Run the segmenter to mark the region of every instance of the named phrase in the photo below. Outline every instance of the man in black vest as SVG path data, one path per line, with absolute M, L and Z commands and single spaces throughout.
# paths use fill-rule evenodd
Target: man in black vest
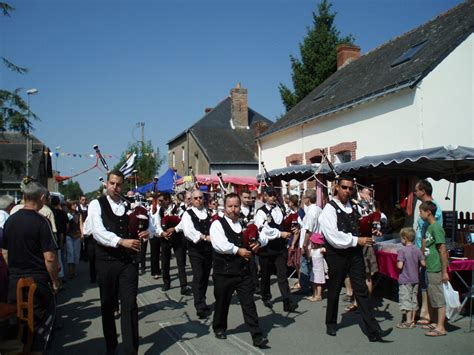
M 249 224 L 254 224 L 255 211 L 254 200 L 252 200 L 250 191 L 244 188 L 240 193 L 241 206 L 240 209 L 239 218 L 243 228 L 247 228 Z M 260 292 L 260 287 L 258 277 L 258 262 L 255 254 L 252 254 L 250 261 L 250 273 L 251 273 L 254 286 L 254 292 L 259 295 Z
M 191 290 L 187 285 L 187 280 L 185 268 L 185 263 L 186 253 L 184 236 L 182 232 L 176 232 L 174 227 L 180 222 L 179 213 L 179 206 L 172 203 L 170 194 L 165 192 L 161 194 L 158 200 L 160 203 L 160 207 L 154 217 L 156 233 L 161 238 L 161 257 L 163 281 L 163 291 L 169 291 L 171 282 L 170 273 L 170 269 L 171 249 L 173 249 L 176 259 L 178 274 L 182 295 L 191 295 Z
M 264 305 L 269 308 L 274 307 L 271 301 L 270 284 L 272 265 L 274 265 L 276 269 L 278 286 L 283 300 L 284 308 L 284 312 L 292 312 L 296 310 L 298 305 L 291 300 L 289 285 L 287 277 L 287 262 L 288 256 L 287 245 L 287 241 L 291 234 L 290 232 L 282 231 L 283 213 L 281 209 L 277 204 L 277 192 L 275 188 L 271 187 L 266 187 L 264 194 L 265 205 L 258 210 L 255 216 L 255 224 L 259 230 L 259 241 L 263 244 L 258 254 L 261 270 L 261 294 Z
M 95 241 L 92 236 L 83 233 L 83 225 L 87 218 L 88 214 L 88 205 L 86 196 L 81 196 L 79 202 L 78 210 L 82 216 L 81 232 L 83 234 L 84 260 L 89 262 L 89 268 L 90 282 L 95 284 L 96 280 L 96 273 Z
M 363 322 L 363 328 L 371 342 L 380 341 L 391 332 L 392 328 L 382 331 L 372 313 L 372 309 L 369 305 L 368 291 L 365 279 L 365 270 L 362 247 L 366 245 L 372 245 L 373 241 L 371 237 L 359 237 L 359 215 L 356 207 L 351 206 L 351 197 L 353 193 L 353 181 L 350 177 L 344 176 L 336 179 L 335 198 L 325 206 L 319 218 L 321 230 L 325 238 L 326 253 L 325 258 L 328 265 L 328 275 L 329 273 L 326 318 L 327 335 L 336 336 L 339 295 L 345 278 L 348 274 Z
M 107 195 L 91 202 L 89 208 L 89 217 L 93 236 L 96 241 L 96 261 L 101 302 L 102 324 L 106 344 L 107 354 L 117 354 L 117 335 L 114 316 L 114 304 L 120 296 L 121 310 L 121 330 L 123 342 L 123 352 L 127 354 L 137 354 L 139 337 L 138 332 L 138 309 L 136 300 L 138 288 L 138 264 L 139 258 L 137 254 L 140 249 L 140 239 L 134 239 L 129 239 L 127 205 L 122 202 L 120 197 L 124 176 L 121 172 L 116 170 L 109 172 L 106 187 Z M 138 237 L 142 239 L 148 239 L 151 233 L 147 230 L 139 232 Z
M 227 321 L 228 313 L 232 295 L 236 290 L 242 309 L 244 320 L 250 330 L 254 345 L 258 347 L 263 347 L 269 342 L 263 335 L 259 325 L 256 307 L 253 297 L 253 283 L 250 271 L 250 261 L 252 253 L 249 249 L 258 246 L 257 242 L 245 247 L 241 223 L 239 222 L 240 202 L 239 196 L 233 192 L 224 197 L 225 216 L 217 220 L 211 225 L 210 232 L 211 240 L 214 251 L 213 258 L 213 270 L 214 292 L 216 300 L 213 321 L 213 329 L 217 339 L 226 339 Z
M 193 275 L 192 288 L 194 300 L 194 304 L 197 312 L 197 316 L 201 319 L 206 317 L 211 310 L 206 303 L 206 295 L 212 263 L 212 246 L 210 240 L 209 231 L 211 219 L 207 211 L 204 207 L 203 194 L 200 190 L 194 190 L 191 195 L 191 201 L 192 207 L 187 210 L 183 215 L 181 225 L 185 236 L 188 241 L 187 246 Z

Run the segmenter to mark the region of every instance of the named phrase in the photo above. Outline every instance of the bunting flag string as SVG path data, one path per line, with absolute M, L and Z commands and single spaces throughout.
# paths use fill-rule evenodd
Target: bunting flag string
M 50 157 L 61 158 L 87 158 L 92 159 L 96 157 L 96 155 L 95 154 L 85 153 L 74 153 L 60 152 L 56 152 L 44 151 L 43 154 L 45 155 L 49 155 Z M 106 158 L 112 159 L 116 159 L 120 160 L 120 156 L 118 156 L 114 154 L 106 153 L 101 154 Z M 155 151 L 150 153 L 146 153 L 142 154 L 145 156 L 155 157 L 156 155 Z M 132 154 L 133 153 L 128 153 L 125 156 L 127 160 Z

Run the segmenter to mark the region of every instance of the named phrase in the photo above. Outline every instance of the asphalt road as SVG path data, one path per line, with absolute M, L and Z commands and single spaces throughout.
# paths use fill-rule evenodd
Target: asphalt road
M 346 304 L 340 301 L 340 322 L 337 337 L 326 336 L 324 320 L 326 301 L 312 303 L 299 296 L 294 296 L 299 304 L 298 313 L 284 313 L 275 278 L 272 287 L 272 293 L 275 299 L 273 311 L 264 307 L 259 297 L 255 296 L 262 329 L 269 339 L 269 347 L 265 349 L 254 348 L 251 342 L 251 337 L 243 322 L 241 310 L 235 295 L 229 313 L 227 340 L 215 339 L 211 325 L 212 319 L 198 320 L 194 310 L 192 296 L 181 296 L 176 273 L 176 268 L 172 267 L 172 288 L 166 292 L 161 291 L 162 281 L 153 279 L 148 272 L 140 276 L 138 301 L 139 311 L 140 343 L 139 354 L 312 354 L 316 353 L 329 354 L 382 354 L 404 354 L 408 353 L 427 354 L 474 354 L 474 332 L 466 333 L 469 319 L 465 318 L 448 325 L 448 336 L 433 338 L 426 337 L 422 329 L 403 330 L 395 329 L 386 339 L 387 343 L 370 343 L 360 330 L 358 312 L 344 314 L 343 309 Z M 102 336 L 99 301 L 99 293 L 97 285 L 89 285 L 87 263 L 81 262 L 78 269 L 78 277 L 65 283 L 66 289 L 59 294 L 58 316 L 63 328 L 55 330 L 48 354 L 87 355 L 105 354 L 105 343 Z M 383 329 L 394 327 L 399 322 L 401 317 L 397 303 L 387 299 L 376 298 L 374 301 L 376 318 Z M 207 294 L 208 304 L 214 303 L 212 279 Z M 188 282 L 192 281 L 188 262 Z M 117 320 L 117 329 L 120 334 L 120 320 Z

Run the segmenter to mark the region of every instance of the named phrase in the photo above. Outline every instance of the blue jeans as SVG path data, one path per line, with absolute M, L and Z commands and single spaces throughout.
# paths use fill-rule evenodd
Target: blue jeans
M 300 286 L 302 290 L 306 290 L 311 288 L 310 278 L 311 266 L 311 259 L 306 257 L 307 256 L 303 253 L 302 252 L 300 259 L 300 281 L 299 279 Z

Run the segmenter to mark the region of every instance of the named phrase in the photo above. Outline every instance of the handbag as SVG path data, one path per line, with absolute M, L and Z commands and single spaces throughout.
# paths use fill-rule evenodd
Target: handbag
M 446 303 L 446 316 L 449 320 L 450 319 L 461 311 L 461 304 L 459 298 L 459 293 L 453 289 L 449 281 L 445 283 L 443 283 L 443 291 Z

